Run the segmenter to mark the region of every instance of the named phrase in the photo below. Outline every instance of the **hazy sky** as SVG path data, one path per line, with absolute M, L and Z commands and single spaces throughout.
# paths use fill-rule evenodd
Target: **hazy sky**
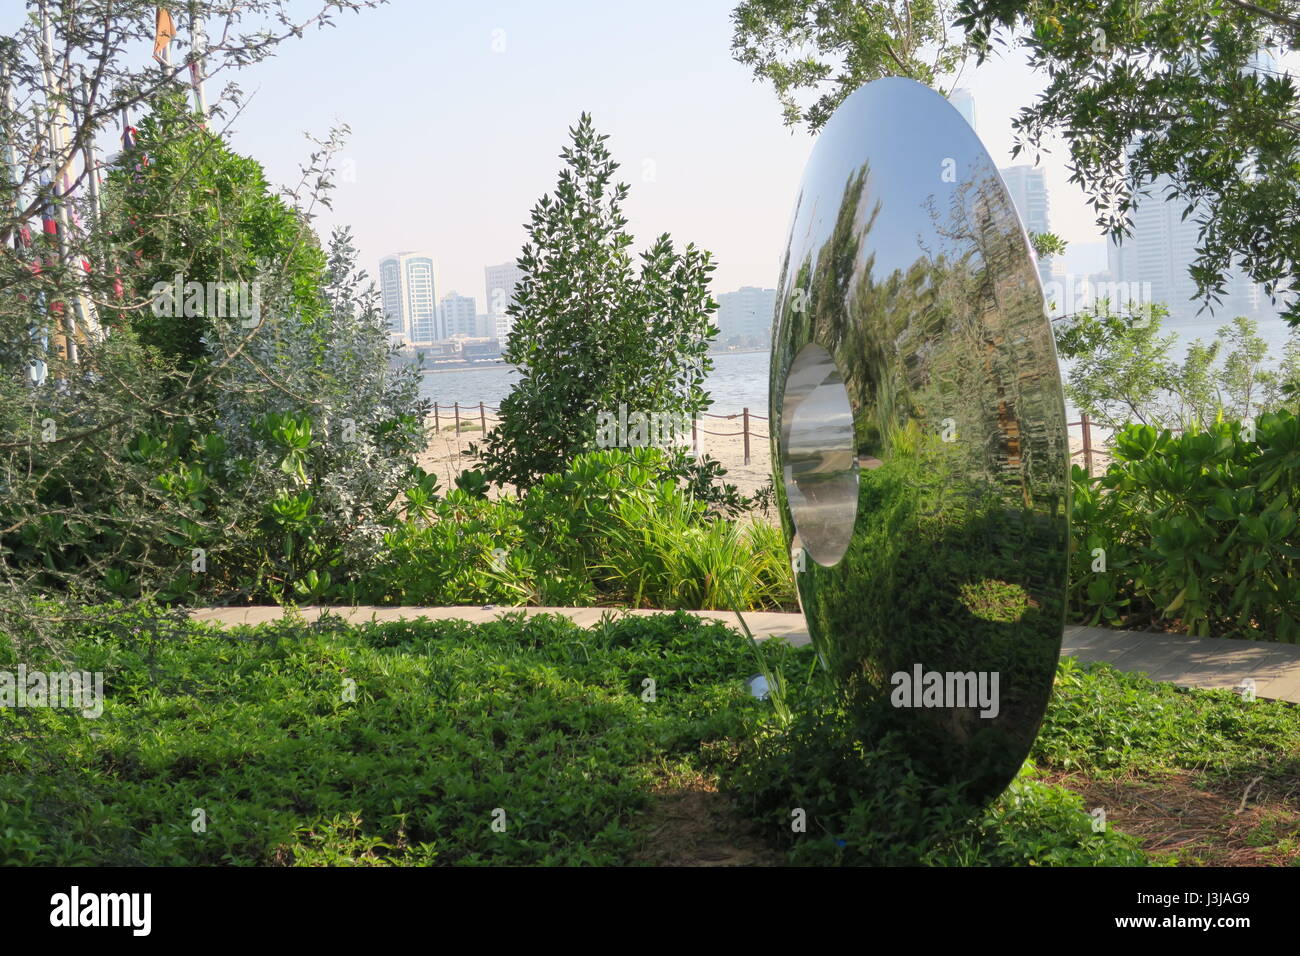
M 395 0 L 385 7 L 339 18 L 337 27 L 282 44 L 278 57 L 237 74 L 240 86 L 253 96 L 231 133 L 235 148 L 260 160 L 274 183 L 292 182 L 311 148 L 303 133 L 325 134 L 332 125 L 348 123 L 352 135 L 342 154 L 348 176 L 336 189 L 334 212 L 320 219 L 322 234 L 335 222 L 352 225 L 367 270 L 375 276 L 379 256 L 398 250 L 425 249 L 434 256 L 438 297 L 451 290 L 476 297 L 484 312 L 483 267 L 517 257 L 531 206 L 554 186 L 568 132 L 583 111 L 591 112 L 631 188 L 625 208 L 640 251 L 661 231 L 714 252 L 716 293 L 747 285 L 774 286 L 792 202 L 813 139 L 783 126 L 775 95 L 731 58 L 730 0 L 556 0 L 525 2 Z M 1011 117 L 1042 84 L 1014 52 L 977 70 L 970 64 L 960 82 L 975 93 L 979 132 L 997 165 L 1010 165 Z M 1077 247 L 1101 241 L 1090 212 L 1057 157 L 1047 160 L 1052 229 L 1077 246 L 1066 262 L 1072 272 L 1104 268 L 1103 246 Z M 4 0 L 6 22 L 18 11 Z
M 426 0 L 397 0 L 386 7 L 340 18 L 339 27 L 284 44 L 277 59 L 247 70 L 239 83 L 255 95 L 234 129 L 235 146 L 261 160 L 275 182 L 289 181 L 310 147 L 301 134 L 346 122 L 353 132 L 344 153 L 352 181 L 339 183 L 332 220 L 352 225 L 367 268 L 374 275 L 379 257 L 394 250 L 425 249 L 434 255 L 438 297 L 453 289 L 476 298 L 484 312 L 483 266 L 516 258 L 531 206 L 554 187 L 569 129 L 583 111 L 591 112 L 631 188 L 626 208 L 639 250 L 664 231 L 715 253 L 715 291 L 774 285 L 790 209 L 813 139 L 783 127 L 775 95 L 732 59 L 728 0 L 661 0 L 653 5 L 615 0 L 443 3 Z M 1018 56 L 967 71 L 961 80 L 976 96 L 979 132 L 998 165 L 1010 165 L 1010 117 L 1041 84 Z M 1058 160 L 1047 164 L 1053 229 L 1075 243 L 1100 241 L 1091 214 Z M 1090 270 L 1105 265 L 1098 246 Z

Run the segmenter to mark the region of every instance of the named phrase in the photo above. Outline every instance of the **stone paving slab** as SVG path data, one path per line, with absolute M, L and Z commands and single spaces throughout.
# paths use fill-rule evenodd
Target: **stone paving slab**
M 1124 671 L 1145 673 L 1153 679 L 1187 687 L 1212 688 L 1240 687 L 1246 677 L 1255 680 L 1257 697 L 1300 703 L 1300 645 L 1291 645 L 1127 631 L 1073 625 L 1066 627 L 1061 654 L 1085 661 L 1105 661 Z M 506 607 L 307 607 L 299 609 L 304 618 L 313 622 L 326 610 L 354 622 L 426 619 L 436 620 L 455 619 L 485 624 L 509 613 L 565 615 L 584 627 L 596 626 L 604 616 L 647 615 L 666 613 L 662 611 L 601 608 Z M 743 615 L 752 633 L 759 638 L 779 637 L 797 646 L 811 642 L 802 614 L 771 612 L 754 612 Z M 257 624 L 279 619 L 284 609 L 274 606 L 199 609 L 192 613 L 192 619 L 226 625 Z M 720 611 L 690 612 L 740 628 L 735 613 Z
M 1186 635 L 1114 631 L 1115 640 L 1089 643 L 1086 634 L 1081 647 L 1073 642 L 1073 628 L 1067 628 L 1062 652 L 1086 661 L 1106 661 L 1120 670 L 1143 673 L 1155 680 L 1204 689 L 1240 687 L 1246 678 L 1254 680 L 1257 697 L 1300 702 L 1300 646 L 1274 643 L 1191 637 Z

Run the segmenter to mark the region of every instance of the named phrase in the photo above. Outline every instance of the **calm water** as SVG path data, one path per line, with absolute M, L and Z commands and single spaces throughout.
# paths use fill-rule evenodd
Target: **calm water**
M 704 385 L 713 398 L 713 405 L 708 411 L 713 414 L 735 414 L 748 406 L 752 414 L 767 416 L 769 352 L 721 353 L 713 356 L 714 367 Z M 455 402 L 474 407 L 481 401 L 495 407 L 509 392 L 517 378 L 515 369 L 504 364 L 471 369 L 424 373 L 421 395 L 448 407 Z
M 753 414 L 767 416 L 769 352 L 721 353 L 713 355 L 714 368 L 706 380 L 706 388 L 712 396 L 713 404 L 709 411 L 714 414 L 736 414 L 747 406 Z M 501 364 L 472 369 L 424 373 L 422 395 L 442 405 L 450 406 L 458 401 L 464 406 L 476 406 L 481 401 L 496 407 L 508 393 L 518 375 L 513 368 Z M 1181 361 L 1187 345 L 1198 338 L 1207 344 L 1214 340 L 1217 328 L 1228 323 L 1220 318 L 1164 325 L 1161 334 L 1174 334 L 1179 337 L 1172 350 L 1173 359 Z M 1269 343 L 1270 359 L 1279 359 L 1290 330 L 1282 321 L 1260 322 L 1260 335 Z

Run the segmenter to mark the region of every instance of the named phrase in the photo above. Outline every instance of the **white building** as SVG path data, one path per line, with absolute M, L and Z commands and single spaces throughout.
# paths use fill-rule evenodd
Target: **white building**
M 423 252 L 400 252 L 380 259 L 380 287 L 382 306 L 392 335 L 406 344 L 426 344 L 445 337 L 438 320 L 432 257 Z
M 513 321 L 506 313 L 507 308 L 515 301 L 515 289 L 523 277 L 523 272 L 513 261 L 497 265 L 485 267 L 486 289 L 486 305 L 487 313 L 494 318 L 492 335 L 504 344 L 510 330 Z
M 738 290 L 717 295 L 716 299 L 719 305 L 715 320 L 720 332 L 714 342 L 725 345 L 732 337 L 751 338 L 760 342 L 769 340 L 775 310 L 776 290 L 753 287 L 743 287 Z
M 451 338 L 458 335 L 471 338 L 478 336 L 476 301 L 473 297 L 461 296 L 453 290 L 443 297 L 440 304 L 442 329 L 444 338 Z
M 952 106 L 957 109 L 970 126 L 977 131 L 975 102 L 974 97 L 970 90 L 963 88 L 953 89 L 948 99 Z
M 1195 214 L 1182 219 L 1185 203 L 1179 200 L 1165 201 L 1165 190 L 1170 182 L 1162 177 L 1144 191 L 1148 194 L 1139 197 L 1131 214 L 1133 224 L 1132 233 L 1118 244 L 1112 241 L 1107 245 L 1108 269 L 1111 280 L 1139 290 L 1144 299 L 1168 306 L 1170 321 L 1189 321 L 1195 319 L 1205 300 L 1196 297 L 1196 286 L 1188 270 L 1196 255 L 1199 227 Z M 1236 269 L 1227 278 L 1221 305 L 1214 305 L 1200 316 L 1227 319 L 1240 315 L 1258 319 L 1276 315 L 1263 290 Z

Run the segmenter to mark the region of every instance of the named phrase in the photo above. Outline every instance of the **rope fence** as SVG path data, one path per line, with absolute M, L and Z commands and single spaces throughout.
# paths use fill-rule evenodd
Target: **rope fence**
M 751 461 L 750 437 L 768 440 L 769 434 L 759 431 L 751 431 L 751 421 L 756 420 L 768 421 L 768 417 L 752 413 L 747 406 L 741 412 L 728 415 L 719 415 L 705 412 L 692 421 L 692 448 L 698 452 L 698 434 L 720 437 L 743 436 L 744 465 L 749 465 Z M 448 417 L 452 418 L 454 431 L 457 436 L 462 435 L 462 424 L 478 421 L 483 434 L 487 435 L 487 411 L 498 415 L 501 407 L 488 405 L 481 401 L 475 405 L 464 405 L 455 401 L 450 407 L 434 401 L 432 412 L 433 426 L 436 433 L 441 434 L 443 429 L 442 422 Z M 698 418 L 711 418 L 725 420 L 742 419 L 742 430 L 729 432 L 714 432 L 699 427 Z M 461 412 L 470 412 L 466 416 Z
M 730 437 L 743 436 L 743 455 L 745 466 L 751 463 L 751 437 L 767 440 L 771 437 L 767 432 L 750 430 L 754 420 L 769 421 L 768 417 L 752 413 L 747 406 L 741 412 L 725 415 L 703 413 L 692 421 L 692 448 L 698 452 L 700 434 L 718 437 Z M 499 414 L 500 408 L 480 401 L 477 405 L 463 405 L 456 401 L 449 407 L 434 401 L 432 414 L 435 431 L 441 435 L 443 418 L 450 417 L 454 423 L 454 431 L 457 436 L 462 435 L 462 424 L 478 421 L 482 434 L 487 435 L 487 413 Z M 1082 446 L 1079 450 L 1070 452 L 1070 459 L 1083 456 L 1086 472 L 1091 477 L 1094 467 L 1094 456 L 1104 454 L 1111 440 L 1107 437 L 1099 444 L 1094 444 L 1092 431 L 1094 424 L 1086 413 L 1082 413 L 1079 421 L 1067 422 L 1067 428 L 1082 427 Z M 740 418 L 742 426 L 740 431 L 716 432 L 699 427 L 699 418 L 710 418 L 729 421 Z

